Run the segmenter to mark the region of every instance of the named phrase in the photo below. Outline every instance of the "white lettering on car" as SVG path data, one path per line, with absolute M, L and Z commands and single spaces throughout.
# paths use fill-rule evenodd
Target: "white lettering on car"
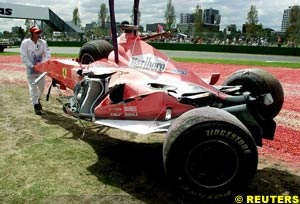
M 209 129 L 211 130 L 206 130 L 206 135 L 209 136 L 220 136 L 225 137 L 230 139 L 240 146 L 244 153 L 245 154 L 250 154 L 251 152 L 250 148 L 249 147 L 246 143 L 241 137 L 234 133 L 230 131 L 217 129 Z
M 132 57 L 129 63 L 129 67 L 133 68 L 144 69 L 152 70 L 153 71 L 164 72 L 166 68 L 168 61 L 166 61 L 156 56 L 150 54 L 146 54 L 144 55 L 140 55 L 132 56 Z

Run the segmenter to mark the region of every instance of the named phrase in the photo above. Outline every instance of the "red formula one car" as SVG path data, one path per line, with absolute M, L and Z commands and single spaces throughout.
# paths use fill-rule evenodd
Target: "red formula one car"
M 225 80 L 222 86 L 216 86 L 219 75 L 214 73 L 209 77 L 200 77 L 178 65 L 168 57 L 149 45 L 139 37 L 135 29 L 137 20 L 135 11 L 135 25 L 125 25 L 134 32 L 122 34 L 124 39 L 117 42 L 113 2 L 109 0 L 112 25 L 113 45 L 106 41 L 99 40 L 88 42 L 82 46 L 79 56 L 79 61 L 55 59 L 36 65 L 36 70 L 47 73 L 60 88 L 69 88 L 74 90 L 74 94 L 63 107 L 64 111 L 78 118 L 91 121 L 97 124 L 113 127 L 143 134 L 158 132 L 167 132 L 163 147 L 163 161 L 166 174 L 173 186 L 186 193 L 204 198 L 218 198 L 227 196 L 245 187 L 252 179 L 257 169 L 258 158 L 257 147 L 262 145 L 262 138 L 273 140 L 276 125 L 273 119 L 280 111 L 283 103 L 283 90 L 279 81 L 268 72 L 258 69 L 241 70 L 234 73 Z M 139 2 L 136 0 L 134 7 L 137 12 Z

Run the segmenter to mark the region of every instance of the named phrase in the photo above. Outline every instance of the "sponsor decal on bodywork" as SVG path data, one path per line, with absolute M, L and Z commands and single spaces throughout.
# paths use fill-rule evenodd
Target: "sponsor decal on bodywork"
M 129 63 L 129 67 L 134 68 L 142 69 L 146 69 L 155 71 L 164 72 L 168 63 L 168 61 L 158 57 L 151 54 L 143 54 L 145 55 L 140 55 L 132 56 L 132 57 Z
M 124 116 L 127 117 L 137 117 L 138 115 L 137 111 L 137 107 L 135 106 L 124 106 Z
M 138 115 L 137 111 L 137 107 L 135 106 L 125 106 L 121 107 L 116 107 L 110 108 L 111 113 L 110 114 L 111 117 L 121 117 L 125 116 L 126 117 L 137 117 Z
M 186 75 L 188 71 L 176 68 L 172 68 L 170 71 L 170 72 L 182 75 Z
M 67 70 L 64 66 L 62 69 L 62 75 L 65 80 L 67 77 Z
M 124 111 L 131 111 L 136 112 L 137 111 L 137 107 L 135 106 L 124 106 Z

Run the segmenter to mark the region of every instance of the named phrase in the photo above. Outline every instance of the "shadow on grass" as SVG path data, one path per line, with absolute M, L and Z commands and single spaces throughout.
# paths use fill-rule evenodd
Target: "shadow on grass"
M 105 184 L 121 189 L 138 200 L 133 201 L 132 198 L 122 198 L 128 203 L 204 203 L 235 203 L 234 196 L 219 202 L 195 201 L 188 197 L 178 194 L 173 194 L 165 176 L 163 168 L 162 155 L 162 143 L 139 143 L 127 141 L 110 137 L 105 134 L 108 129 L 102 126 L 87 128 L 85 136 L 82 140 L 90 145 L 94 150 L 98 157 L 98 162 L 86 168 L 99 179 L 98 180 Z M 300 177 L 274 168 L 266 168 L 258 171 L 253 181 L 242 195 L 281 195 L 287 192 L 290 195 L 300 195 L 300 190 L 299 185 L 300 181 Z M 62 116 L 53 112 L 48 111 L 42 116 L 47 123 L 52 124 L 59 125 L 68 131 L 72 134 L 72 139 L 80 139 L 83 129 L 78 123 L 76 119 Z M 114 193 L 110 195 L 105 195 L 114 199 Z M 115 198 L 118 198 L 117 192 Z

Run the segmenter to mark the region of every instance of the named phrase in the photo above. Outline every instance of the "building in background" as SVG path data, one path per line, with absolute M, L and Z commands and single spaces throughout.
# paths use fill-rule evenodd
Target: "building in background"
M 205 9 L 203 12 L 203 23 L 206 24 L 219 25 L 221 20 L 221 15 L 219 14 L 219 10 L 218 10 L 211 8 L 209 9 Z
M 20 30 L 20 26 L 15 26 L 11 28 L 12 33 L 18 33 Z
M 282 32 L 286 32 L 288 27 L 289 27 L 290 23 L 290 18 L 289 20 L 291 12 L 293 7 L 291 5 L 289 8 L 284 10 L 282 21 L 281 30 Z M 300 9 L 300 6 L 297 7 Z
M 166 24 L 162 23 L 155 23 L 151 24 L 146 24 L 146 32 L 158 32 L 158 28 L 161 26 L 164 28 L 166 28 Z
M 282 32 L 286 32 L 287 29 L 289 25 L 289 17 L 291 13 L 291 8 L 293 7 L 289 7 L 289 8 L 284 10 L 282 21 L 281 30 Z
M 226 25 L 225 30 L 224 28 L 224 33 L 227 33 L 225 34 L 230 35 L 237 32 L 237 25 L 235 24 L 229 24 L 231 25 Z
M 219 13 L 219 10 L 218 10 L 211 8 L 209 9 L 207 9 L 203 10 L 203 21 L 204 27 L 210 31 L 219 31 L 220 28 L 221 16 Z
M 182 24 L 194 23 L 194 14 L 182 13 L 180 15 L 179 23 Z
M 90 22 L 92 23 L 87 23 L 85 27 L 86 32 L 87 31 L 90 31 L 94 29 L 95 27 L 96 29 L 97 23 L 95 22 Z
M 194 23 L 181 23 L 177 24 L 177 31 L 180 33 L 187 34 L 185 35 L 191 36 L 193 35 L 194 29 Z
M 202 15 L 202 22 L 200 26 L 202 27 L 202 31 L 205 32 L 218 32 L 220 28 L 221 16 L 219 13 L 219 10 L 218 10 L 211 8 L 210 9 L 206 9 L 201 11 Z M 180 32 L 185 34 L 189 36 L 193 36 L 194 35 L 195 25 L 194 26 L 195 20 L 195 14 L 181 13 L 180 16 L 179 22 L 177 25 L 177 30 Z

